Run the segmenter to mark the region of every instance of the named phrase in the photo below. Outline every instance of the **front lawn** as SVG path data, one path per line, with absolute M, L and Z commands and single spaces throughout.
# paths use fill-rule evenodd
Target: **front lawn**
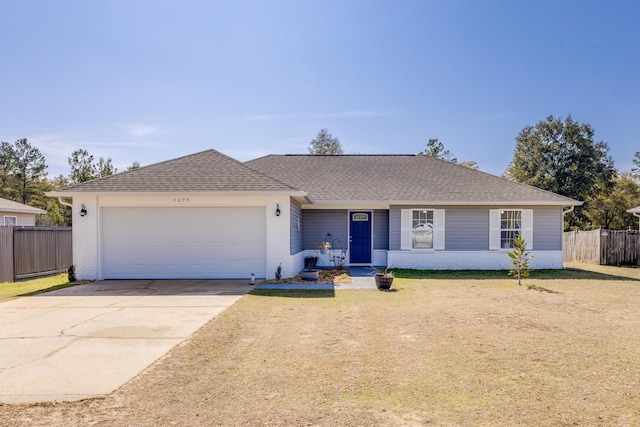
M 397 277 L 393 284 L 394 292 L 371 290 L 319 291 L 290 291 L 256 290 L 210 322 L 190 339 L 109 397 L 74 403 L 20 407 L 0 407 L 0 424 L 11 425 L 12 420 L 28 420 L 36 425 L 158 425 L 281 426 L 564 425 L 636 425 L 640 417 L 640 279 L 640 269 L 573 265 L 571 270 L 544 273 L 524 280 L 521 288 L 515 279 L 496 274 L 476 278 L 466 273 L 415 273 L 413 279 Z M 528 290 L 529 285 L 555 292 Z
M 28 296 L 63 288 L 75 285 L 73 284 L 69 284 L 67 274 L 63 273 L 58 275 L 39 278 L 11 283 L 0 283 L 0 302 L 6 300 L 19 296 Z

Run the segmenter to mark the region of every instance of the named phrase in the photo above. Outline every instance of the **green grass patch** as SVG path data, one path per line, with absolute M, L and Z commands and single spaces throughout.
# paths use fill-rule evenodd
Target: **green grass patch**
M 394 277 L 402 279 L 421 279 L 444 280 L 452 279 L 485 280 L 498 280 L 502 279 L 511 280 L 515 280 L 508 275 L 508 270 L 457 270 L 453 271 L 443 270 L 422 270 L 394 269 L 393 272 Z M 528 279 L 558 280 L 563 279 L 586 280 L 638 280 L 627 275 L 624 267 L 611 267 L 606 271 L 595 271 L 598 266 L 594 266 L 595 269 L 571 268 L 548 270 L 531 270 Z
M 66 272 L 62 274 L 12 283 L 0 283 L 0 301 L 11 299 L 20 296 L 29 296 L 64 288 L 72 286 L 75 286 L 75 283 L 69 283 Z

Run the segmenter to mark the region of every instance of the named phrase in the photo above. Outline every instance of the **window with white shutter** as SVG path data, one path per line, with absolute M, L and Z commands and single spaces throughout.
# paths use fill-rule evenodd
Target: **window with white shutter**
M 432 249 L 443 250 L 445 245 L 444 241 L 445 227 L 444 220 L 446 212 L 442 209 L 403 209 L 401 212 L 401 249 L 406 250 L 425 250 Z

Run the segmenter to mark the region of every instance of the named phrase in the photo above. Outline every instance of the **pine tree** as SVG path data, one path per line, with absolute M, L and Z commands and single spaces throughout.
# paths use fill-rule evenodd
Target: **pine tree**
M 514 240 L 514 247 L 512 252 L 507 252 L 510 258 L 514 268 L 510 270 L 508 274 L 512 275 L 518 279 L 518 285 L 521 286 L 521 278 L 529 276 L 529 260 L 534 257 L 527 253 L 526 242 L 519 233 Z

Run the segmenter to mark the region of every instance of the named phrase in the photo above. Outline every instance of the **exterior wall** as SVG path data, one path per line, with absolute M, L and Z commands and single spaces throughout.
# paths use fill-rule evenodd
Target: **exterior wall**
M 388 267 L 424 270 L 507 270 L 513 267 L 506 251 L 490 251 L 458 251 L 454 252 L 440 251 L 421 252 L 401 251 L 388 251 Z M 564 254 L 560 251 L 530 251 L 533 258 L 530 262 L 530 269 L 563 269 L 562 259 Z
M 488 206 L 476 207 L 454 207 L 428 206 L 392 206 L 389 211 L 389 250 L 400 250 L 400 235 L 401 209 L 418 208 L 445 208 L 445 251 L 478 251 L 489 250 L 489 210 L 497 208 Z M 562 238 L 563 220 L 562 209 L 558 207 L 535 207 L 533 211 L 533 250 L 551 251 L 562 250 Z M 501 206 L 501 208 L 521 209 L 530 207 Z
M 387 210 L 377 209 L 373 211 L 373 249 L 385 249 L 383 250 L 389 249 L 389 211 Z M 374 265 L 380 265 L 379 263 Z
M 265 198 L 266 210 L 266 279 L 274 279 L 276 270 L 279 264 L 282 269 L 282 273 L 283 277 L 292 277 L 300 270 L 294 270 L 294 259 L 290 253 L 290 220 L 291 212 L 289 196 L 271 196 Z M 278 204 L 281 211 L 281 216 L 274 215 Z
M 489 210 L 485 208 L 454 208 L 445 210 L 445 250 L 450 251 L 480 251 L 489 249 L 489 235 L 490 231 L 489 216 Z
M 99 213 L 97 197 L 86 196 L 82 197 L 74 197 L 72 211 L 72 219 L 73 223 L 72 232 L 73 262 L 76 268 L 76 277 L 80 280 L 97 280 L 101 278 L 99 275 L 99 255 L 100 251 L 99 246 L 98 232 L 99 226 Z M 79 213 L 83 203 L 87 211 L 87 216 L 81 217 Z
M 564 223 L 563 213 L 561 208 L 535 208 L 533 215 L 533 250 L 539 250 L 543 251 L 550 250 L 562 250 L 563 241 Z
M 291 197 L 290 202 L 291 209 L 290 222 L 290 254 L 293 255 L 298 253 L 302 251 L 302 231 L 303 227 L 302 222 L 302 212 L 301 205 Z
M 372 256 L 372 265 L 381 267 L 382 266 L 386 266 L 388 262 L 387 256 L 388 252 L 387 250 L 374 250 Z
M 289 196 L 184 196 L 176 193 L 175 195 L 138 197 L 128 196 L 124 197 L 110 196 L 75 196 L 73 202 L 73 254 L 77 277 L 81 280 L 99 280 L 103 278 L 100 270 L 101 256 L 101 242 L 100 212 L 102 207 L 151 206 L 166 207 L 196 206 L 200 207 L 243 206 L 264 206 L 266 218 L 266 278 L 273 278 L 277 267 L 281 264 L 283 276 L 288 277 L 295 275 L 303 267 L 297 268 L 304 263 L 299 260 L 300 256 L 290 255 L 290 224 L 291 210 Z M 83 203 L 88 213 L 85 217 L 80 217 L 79 212 Z M 278 204 L 281 212 L 280 216 L 274 215 Z
M 340 255 L 342 247 L 348 248 L 349 237 L 348 233 L 349 223 L 349 209 L 303 209 L 302 214 L 302 248 L 305 252 L 305 256 L 318 256 L 318 266 L 324 267 L 331 266 L 331 255 Z M 373 209 L 365 208 L 361 211 L 373 211 L 373 242 L 372 265 L 386 265 L 386 254 L 389 247 L 389 211 L 385 209 Z M 329 239 L 336 242 L 331 254 L 323 254 L 315 247 L 314 243 L 323 241 L 327 233 L 332 233 Z M 349 250 L 346 255 L 349 260 Z M 352 209 L 356 211 L 361 209 Z
M 35 214 L 17 213 L 2 211 L 0 211 L 0 226 L 4 226 L 4 217 L 7 216 L 16 217 L 16 226 L 35 226 L 35 222 L 36 216 Z
M 389 250 L 401 250 L 401 207 L 391 207 L 389 210 Z
M 314 243 L 323 241 L 327 233 L 331 234 L 330 240 L 334 240 L 339 247 L 348 246 L 348 211 L 345 209 L 327 210 L 313 209 L 305 209 L 302 214 L 303 220 L 302 245 L 303 249 L 308 250 L 315 249 Z

